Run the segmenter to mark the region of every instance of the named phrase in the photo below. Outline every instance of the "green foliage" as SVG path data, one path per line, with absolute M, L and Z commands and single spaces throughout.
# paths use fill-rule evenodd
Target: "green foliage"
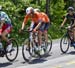
M 25 37 L 28 35 L 24 36 L 26 35 L 21 35 L 21 37 L 18 33 L 18 31 L 21 27 L 21 25 L 23 21 L 25 14 L 25 9 L 30 6 L 34 7 L 35 8 L 40 8 L 40 10 L 45 12 L 45 10 L 46 0 L 40 0 L 41 2 L 41 3 L 39 6 L 36 2 L 36 0 L 32 1 L 34 0 L 0 0 L 0 5 L 1 5 L 5 8 L 3 10 L 8 14 L 12 21 L 13 27 L 12 36 L 16 38 L 18 41 L 18 42 L 22 42 L 21 41 L 22 36 Z M 66 3 L 64 3 L 64 0 L 51 0 L 50 5 L 50 17 L 52 25 L 49 31 L 50 34 L 51 32 L 52 38 L 57 38 L 61 37 L 62 33 L 59 31 L 59 27 L 61 23 L 63 20 L 64 19 L 62 19 L 66 12 L 66 10 L 64 10 Z M 28 24 L 29 26 L 30 21 Z
M 59 25 L 60 26 L 62 21 L 64 20 L 62 19 L 66 12 L 65 9 L 64 11 L 65 5 L 64 0 L 56 0 L 55 2 L 51 1 L 50 9 L 51 19 L 53 27 L 51 29 L 52 37 L 54 38 L 58 38 L 62 35 L 59 33 L 61 33 L 59 29 Z

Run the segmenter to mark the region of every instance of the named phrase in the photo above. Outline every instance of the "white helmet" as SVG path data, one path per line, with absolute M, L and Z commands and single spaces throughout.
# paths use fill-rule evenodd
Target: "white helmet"
M 33 10 L 36 12 L 40 12 L 40 9 L 37 8 Z
M 26 14 L 29 14 L 33 11 L 35 10 L 31 7 L 28 7 L 26 10 Z

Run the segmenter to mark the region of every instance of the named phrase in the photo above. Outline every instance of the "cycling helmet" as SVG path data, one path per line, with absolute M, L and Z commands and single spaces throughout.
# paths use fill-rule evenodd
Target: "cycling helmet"
M 74 11 L 74 8 L 72 7 L 70 7 L 66 10 L 69 11 Z
M 29 14 L 35 11 L 34 10 L 32 7 L 28 7 L 26 10 L 26 14 Z
M 40 9 L 36 8 L 38 9 L 34 9 L 35 12 L 40 12 Z

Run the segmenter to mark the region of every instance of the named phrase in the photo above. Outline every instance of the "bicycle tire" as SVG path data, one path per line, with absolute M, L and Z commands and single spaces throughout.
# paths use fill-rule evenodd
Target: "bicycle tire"
M 19 49 L 18 46 L 18 44 L 16 40 L 12 38 L 10 40 L 11 42 L 17 44 L 13 47 L 16 48 L 17 52 L 16 50 L 16 54 L 14 58 L 13 59 L 9 58 L 8 53 L 5 54 L 7 55 L 5 55 L 8 61 L 12 62 L 13 61 L 17 58 Z M 12 50 L 12 52 L 13 52 L 13 51 Z

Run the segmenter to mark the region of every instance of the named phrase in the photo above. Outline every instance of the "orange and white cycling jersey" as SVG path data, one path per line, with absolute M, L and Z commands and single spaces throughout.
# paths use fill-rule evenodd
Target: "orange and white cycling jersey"
M 29 19 L 35 23 L 38 24 L 39 22 L 40 20 L 41 22 L 40 14 L 36 12 L 32 15 L 30 14 L 29 14 L 25 16 L 24 21 L 25 25 Z
M 47 15 L 48 14 L 43 13 L 45 12 L 40 12 L 40 15 L 42 22 L 47 23 L 51 22 L 50 21 L 50 20 Z

